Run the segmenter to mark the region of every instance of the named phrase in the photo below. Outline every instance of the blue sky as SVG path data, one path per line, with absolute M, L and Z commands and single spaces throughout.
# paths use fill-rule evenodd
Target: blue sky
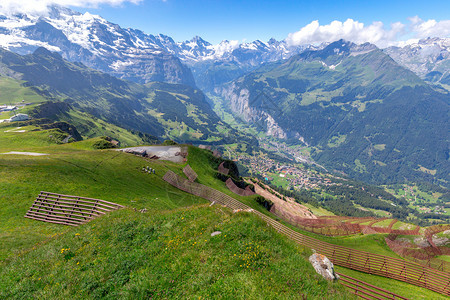
M 374 1 L 370 0 L 366 1 L 321 0 L 317 1 L 287 1 L 249 0 L 245 1 L 229 0 L 145 0 L 137 4 L 127 2 L 115 7 L 104 4 L 100 5 L 100 9 L 75 8 L 80 11 L 88 10 L 124 27 L 138 28 L 147 33 L 156 34 L 161 33 L 169 35 L 177 41 L 186 40 L 198 35 L 213 43 L 226 39 L 231 40 L 244 40 L 251 41 L 257 39 L 265 41 L 272 37 L 279 40 L 287 37 L 289 33 L 297 31 L 314 20 L 318 20 L 320 24 L 328 24 L 334 20 L 344 21 L 350 18 L 368 25 L 375 21 L 381 21 L 387 28 L 393 22 L 409 23 L 408 18 L 418 16 L 423 20 L 433 19 L 439 21 L 450 18 L 450 0 L 438 1 L 434 0 L 422 1 L 412 0 L 408 1 L 382 0 Z
M 197 35 L 214 44 L 223 40 L 252 41 L 257 39 L 266 41 L 273 37 L 279 40 L 285 39 L 292 44 L 318 43 L 342 38 L 356 42 L 371 42 L 383 47 L 396 44 L 400 41 L 430 37 L 450 37 L 450 0 L 375 0 L 311 0 L 307 1 L 267 0 L 130 0 L 0 0 L 0 13 L 34 13 L 45 14 L 49 6 L 55 4 L 70 7 L 83 13 L 87 11 L 102 16 L 107 20 L 125 27 L 140 29 L 149 34 L 166 34 L 178 41 L 188 40 Z

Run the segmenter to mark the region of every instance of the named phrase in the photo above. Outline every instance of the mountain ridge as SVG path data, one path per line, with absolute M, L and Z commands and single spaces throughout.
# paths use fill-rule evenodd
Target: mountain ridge
M 279 138 L 303 141 L 317 148 L 312 155 L 319 162 L 339 171 L 343 171 L 353 177 L 375 183 L 402 181 L 404 178 L 434 180 L 443 179 L 448 185 L 448 144 L 447 137 L 450 94 L 437 92 L 412 72 L 401 66 L 381 50 L 371 45 L 358 45 L 340 40 L 330 44 L 322 50 L 304 52 L 283 61 L 264 66 L 215 91 L 221 94 L 230 109 L 247 122 L 255 125 L 267 134 L 271 134 Z M 437 170 L 436 177 L 417 171 L 421 166 Z
M 88 114 L 122 128 L 129 130 L 135 130 L 164 139 L 173 138 L 182 141 L 197 142 L 202 141 L 208 143 L 210 139 L 218 141 L 224 138 L 221 131 L 232 130 L 226 124 L 221 121 L 211 108 L 206 100 L 205 95 L 199 90 L 187 85 L 153 82 L 143 85 L 123 80 L 87 67 L 80 63 L 72 63 L 64 60 L 60 54 L 48 51 L 44 48 L 38 48 L 34 53 L 22 56 L 0 48 L 0 75 L 23 81 L 23 85 L 30 87 L 49 101 L 49 105 L 36 108 L 34 114 L 38 117 L 43 117 L 58 120 L 70 121 L 71 117 L 80 113 Z M 62 102 L 67 104 L 54 109 L 50 107 Z M 41 109 L 54 111 L 54 115 L 49 115 Z
M 29 54 L 42 45 L 51 51 L 59 51 L 64 58 L 72 62 L 79 61 L 90 67 L 106 72 L 120 78 L 142 83 L 157 81 L 172 83 L 180 83 L 199 87 L 205 91 L 211 91 L 218 85 L 228 82 L 256 69 L 263 64 L 285 59 L 308 50 L 321 50 L 330 43 L 315 45 L 293 45 L 286 40 L 277 41 L 273 38 L 266 42 L 256 40 L 252 42 L 224 41 L 214 45 L 197 36 L 188 41 L 176 42 L 169 36 L 162 34 L 147 34 L 138 29 L 124 28 L 110 22 L 99 16 L 88 13 L 83 14 L 60 6 L 52 6 L 47 16 L 21 14 L 10 16 L 0 16 L 0 46 L 20 54 Z M 422 78 L 432 82 L 448 84 L 450 80 L 448 72 L 450 57 L 450 38 L 430 38 L 396 47 L 388 47 L 383 50 L 401 65 L 413 71 Z

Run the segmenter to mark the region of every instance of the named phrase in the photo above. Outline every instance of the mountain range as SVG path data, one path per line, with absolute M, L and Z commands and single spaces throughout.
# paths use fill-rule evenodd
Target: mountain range
M 240 139 L 254 140 L 251 136 L 239 133 L 221 120 L 208 104 L 208 99 L 203 92 L 218 98 L 231 113 L 275 138 L 312 147 L 314 158 L 323 164 L 358 178 L 378 183 L 408 179 L 424 179 L 440 184 L 448 184 L 449 164 L 448 138 L 450 38 L 428 38 L 405 46 L 380 49 L 369 43 L 358 45 L 343 40 L 319 45 L 292 46 L 285 40 L 256 41 L 247 43 L 227 41 L 214 45 L 197 36 L 189 41 L 177 42 L 167 35 L 151 35 L 136 29 L 125 29 L 98 16 L 54 6 L 46 16 L 20 14 L 0 16 L 1 67 L 1 74 L 31 88 L 51 102 L 35 112 L 36 116 L 49 117 L 45 111 L 59 112 L 50 117 L 68 120 L 76 124 L 85 137 L 93 134 L 84 114 L 110 124 L 161 138 L 218 143 L 228 139 L 222 134 L 233 132 Z
M 218 142 L 223 141 L 223 132 L 233 131 L 228 125 L 221 121 L 211 108 L 206 100 L 205 95 L 199 90 L 187 85 L 153 82 L 144 85 L 121 79 L 87 67 L 80 63 L 72 63 L 62 58 L 60 54 L 40 47 L 31 54 L 20 55 L 0 48 L 0 80 L 15 80 L 44 98 L 46 102 L 35 109 L 32 113 L 34 117 L 69 122 L 77 126 L 83 136 L 90 137 L 90 133 L 95 124 L 99 120 L 127 130 L 139 132 L 163 139 L 169 138 L 187 142 L 200 141 L 207 143 L 212 140 Z M 120 140 L 121 136 L 113 136 Z M 101 127 L 109 126 L 102 123 Z
M 401 65 L 409 69 L 424 79 L 431 82 L 436 82 L 450 85 L 450 38 L 427 38 L 405 46 L 403 47 L 390 47 L 384 50 L 385 52 Z
M 47 16 L 27 14 L 6 15 L 0 16 L 0 46 L 8 50 L 21 54 L 29 54 L 41 46 L 49 50 L 58 52 L 69 61 L 78 62 L 120 78 L 142 83 L 157 81 L 172 83 L 180 83 L 199 87 L 204 90 L 211 91 L 218 85 L 232 80 L 266 63 L 288 58 L 307 50 L 320 50 L 328 44 L 293 46 L 285 40 L 279 41 L 272 39 L 266 42 L 257 40 L 252 42 L 242 43 L 226 40 L 214 45 L 197 36 L 189 41 L 176 42 L 170 37 L 162 34 L 154 35 L 145 33 L 138 29 L 124 28 L 110 22 L 99 16 L 88 13 L 83 14 L 60 6 L 52 6 Z M 437 82 L 448 83 L 448 69 L 450 58 L 450 39 L 429 38 L 403 47 L 391 47 L 383 50 L 401 65 L 407 67 L 422 78 Z

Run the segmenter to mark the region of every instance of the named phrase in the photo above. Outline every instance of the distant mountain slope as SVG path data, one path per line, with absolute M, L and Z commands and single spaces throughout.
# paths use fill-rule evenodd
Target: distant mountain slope
M 247 73 L 256 69 L 266 63 L 286 59 L 307 49 L 317 49 L 322 46 L 316 47 L 310 45 L 298 46 L 291 46 L 285 41 L 278 41 L 272 38 L 267 42 L 263 42 L 258 40 L 251 42 L 238 44 L 237 42 L 223 41 L 217 45 L 212 45 L 198 37 L 193 39 L 179 44 L 181 51 L 175 51 L 176 55 L 181 59 L 192 69 L 197 85 L 202 89 L 206 91 L 211 91 L 217 86 L 237 78 Z
M 428 180 L 448 184 L 450 171 L 448 137 L 449 127 L 448 123 L 450 96 L 435 91 L 412 72 L 402 67 L 376 47 L 370 44 L 358 45 L 339 40 L 318 51 L 306 51 L 287 60 L 265 66 L 217 90 L 226 100 L 230 108 L 247 122 L 254 123 L 268 134 L 281 138 L 298 139 L 318 148 L 312 155 L 321 163 L 361 179 L 382 183 L 411 179 Z
M 442 83 L 450 86 L 450 38 L 427 38 L 403 47 L 390 47 L 383 50 L 394 59 L 398 63 L 414 72 L 422 78 L 428 81 Z
M 60 118 L 67 119 L 75 112 L 87 113 L 120 127 L 131 130 L 136 130 L 163 138 L 172 138 L 182 141 L 203 141 L 218 140 L 222 138 L 221 131 L 230 129 L 217 116 L 210 107 L 201 91 L 186 85 L 181 85 L 155 82 L 143 85 L 125 81 L 86 67 L 79 63 L 71 63 L 63 59 L 59 54 L 50 52 L 43 48 L 39 48 L 32 54 L 23 56 L 4 50 L 0 50 L 0 75 L 22 80 L 24 84 L 53 102 L 36 111 L 37 116 L 49 118 Z
M 0 16 L 0 46 L 20 54 L 29 54 L 41 46 L 51 50 L 60 52 L 63 57 L 71 61 L 81 62 L 88 66 L 111 74 L 118 77 L 141 83 L 157 81 L 186 84 L 196 86 L 190 69 L 181 63 L 179 59 L 165 50 L 161 44 L 160 37 L 145 34 L 140 30 L 125 29 L 102 18 L 88 13 L 83 14 L 64 8 L 54 6 L 47 17 L 28 15 Z

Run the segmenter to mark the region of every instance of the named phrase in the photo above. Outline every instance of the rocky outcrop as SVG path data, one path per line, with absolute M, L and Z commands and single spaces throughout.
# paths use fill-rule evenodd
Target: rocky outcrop
M 333 263 L 325 256 L 321 254 L 315 253 L 309 257 L 309 260 L 312 265 L 318 274 L 322 275 L 326 280 L 335 280 L 339 279 L 339 277 L 335 272 Z

